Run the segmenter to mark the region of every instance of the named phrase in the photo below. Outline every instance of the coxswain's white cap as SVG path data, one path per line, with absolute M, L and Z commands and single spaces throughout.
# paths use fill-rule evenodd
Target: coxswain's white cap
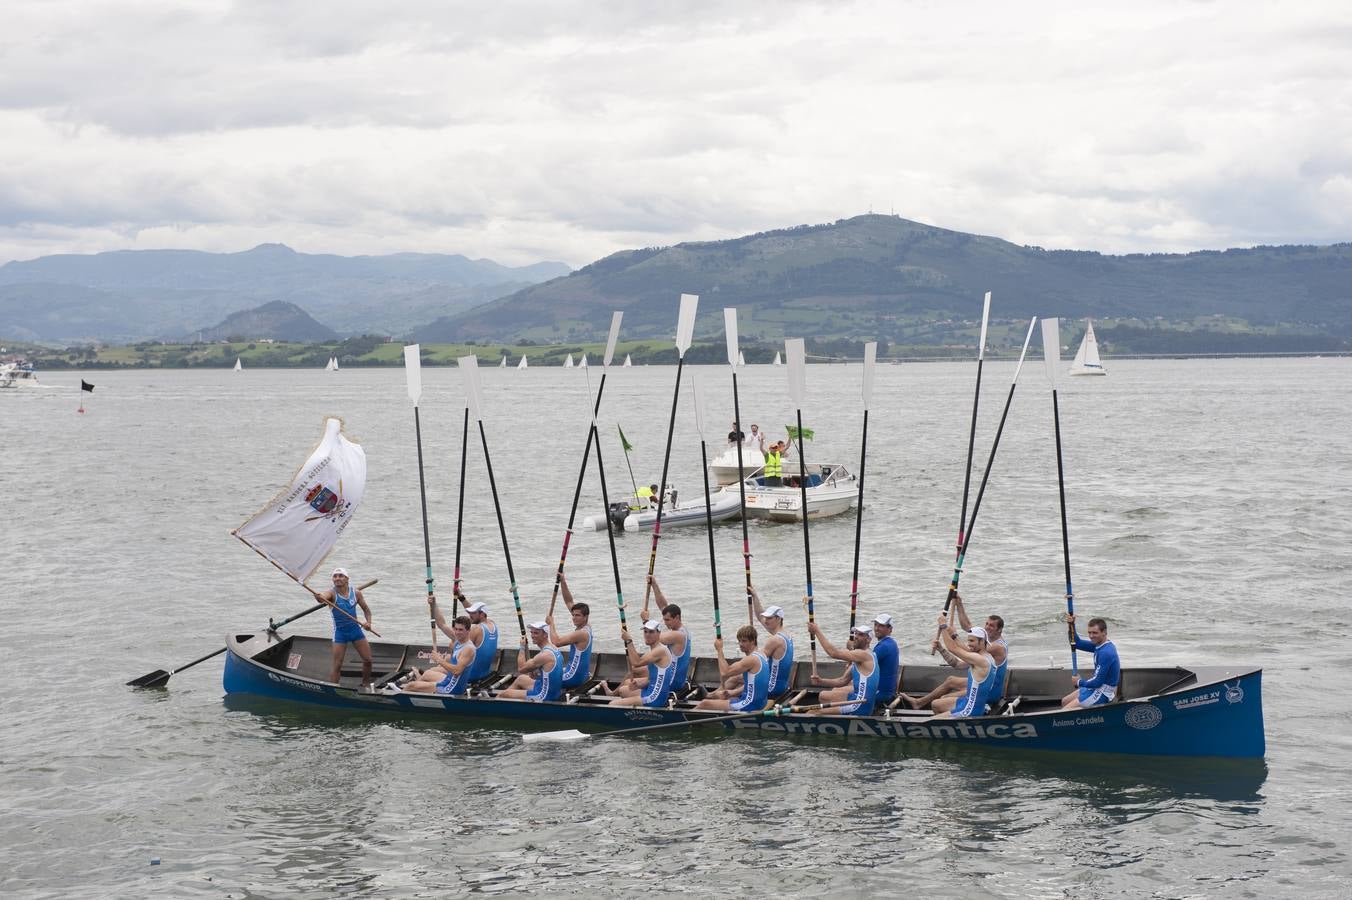
M 476 602 L 472 604 L 464 607 L 466 613 L 486 612 L 486 607 L 484 603 L 480 602 Z
M 975 627 L 974 627 L 969 631 L 969 635 L 972 637 L 978 638 L 983 641 L 989 641 L 988 636 L 984 629 Z
M 340 576 L 344 577 L 348 577 L 347 569 L 340 567 L 334 569 L 332 573 L 332 577 L 336 577 Z
M 657 632 L 661 630 L 661 624 L 658 620 L 650 619 L 643 622 L 643 629 L 647 631 L 652 631 Z
M 773 605 L 766 608 L 763 613 L 764 617 L 777 617 L 783 619 L 785 615 L 784 609 L 781 606 Z
M 893 620 L 890 614 L 883 613 L 877 616 L 874 620 L 876 624 L 886 626 L 892 626 Z
M 868 627 L 860 625 L 853 628 L 854 633 L 865 635 L 871 635 L 872 631 Z
M 531 630 L 545 632 L 547 633 L 547 623 L 543 621 L 538 621 L 529 624 L 527 627 Z

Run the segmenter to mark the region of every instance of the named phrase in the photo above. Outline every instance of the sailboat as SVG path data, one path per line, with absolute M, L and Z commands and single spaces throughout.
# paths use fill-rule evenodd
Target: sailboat
M 516 368 L 520 370 L 526 369 L 528 365 L 527 361 L 527 357 L 524 353 Z
M 627 353 L 622 367 L 632 367 L 632 363 L 631 356 Z
M 1106 371 L 1101 362 L 1098 347 L 1091 320 L 1087 320 L 1087 328 L 1083 339 L 1069 370 L 1069 375 L 1106 375 Z
M 574 367 L 574 361 L 570 352 L 566 359 L 564 364 L 564 368 L 570 368 Z
M 503 368 L 507 367 L 508 363 L 508 357 L 504 354 L 500 362 L 499 367 Z
M 782 365 L 781 352 L 777 351 L 774 358 L 772 365 L 777 366 Z
M 338 371 L 339 368 L 335 357 L 331 357 L 326 364 L 325 371 L 331 372 Z
M 738 366 L 745 366 L 746 364 L 745 358 L 743 353 L 739 350 L 738 357 Z
M 580 360 L 579 367 L 582 368 L 587 368 L 588 363 L 586 354 L 583 353 Z
M 234 366 L 234 371 L 238 372 L 243 370 L 241 358 L 238 356 L 236 362 Z

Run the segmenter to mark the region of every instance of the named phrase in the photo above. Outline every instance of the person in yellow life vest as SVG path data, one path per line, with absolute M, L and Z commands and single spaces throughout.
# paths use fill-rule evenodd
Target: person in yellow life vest
M 656 506 L 657 498 L 657 487 L 654 483 L 654 485 L 642 487 L 637 490 L 636 495 L 638 502 L 638 508 L 652 508 Z
M 764 475 L 766 486 L 775 487 L 782 485 L 784 443 L 779 441 L 769 447 L 765 454 Z

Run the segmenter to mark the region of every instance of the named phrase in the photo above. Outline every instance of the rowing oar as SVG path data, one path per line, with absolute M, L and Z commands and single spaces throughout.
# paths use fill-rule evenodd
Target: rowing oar
M 974 448 L 975 433 L 978 417 L 980 390 L 991 298 L 991 292 L 987 291 L 984 297 L 982 320 L 979 334 L 977 374 L 969 433 L 969 439 L 959 526 L 955 550 L 955 559 L 961 556 L 966 539 L 967 523 L 967 513 Z M 951 605 L 952 597 L 951 593 L 944 605 L 943 613 L 947 615 Z
M 1059 365 L 1059 322 L 1058 318 L 1044 319 L 1042 323 L 1044 358 L 1052 390 L 1062 541 L 1066 585 L 1065 594 L 1068 615 L 1074 614 L 1070 556 L 1064 482 L 1063 463 L 1057 383 L 1057 369 Z M 1072 638 L 1070 645 L 1073 677 L 1078 678 L 1078 665 L 1075 645 Z M 1068 628 L 1068 636 L 1074 629 Z
M 738 440 L 736 449 L 738 469 L 739 511 L 742 532 L 744 567 L 749 624 L 755 626 L 755 617 L 747 519 L 746 514 L 745 475 L 743 471 L 743 458 L 742 441 Z M 737 326 L 737 315 L 736 308 L 725 308 L 724 313 L 727 357 L 732 373 L 734 409 L 734 432 L 741 435 L 740 411 L 737 372 L 740 355 Z
M 419 403 L 421 393 L 420 348 L 418 344 L 404 346 L 407 391 L 414 408 L 415 427 L 423 535 L 425 556 L 425 579 L 427 595 L 430 600 L 434 595 L 434 582 L 432 565 L 430 555 L 430 543 L 424 471 L 423 451 L 421 441 Z M 435 615 L 431 615 L 430 622 L 432 648 L 435 652 L 437 644 L 437 626 Z
M 618 728 L 596 733 L 588 733 L 571 730 L 523 734 L 523 742 L 549 741 L 564 741 L 615 736 L 627 736 L 669 729 L 693 727 L 704 725 L 756 718 L 773 718 L 802 713 L 842 704 L 843 700 L 833 704 L 817 704 L 802 706 L 776 706 L 765 710 L 678 721 L 634 728 Z
M 228 647 L 224 646 L 195 660 L 170 671 L 156 670 L 127 682 L 126 686 L 143 687 L 160 687 L 167 683 L 171 676 L 190 668 L 225 652 Z M 272 633 L 286 625 L 325 607 L 327 604 L 321 602 L 280 622 L 269 621 L 268 631 Z M 358 590 L 364 590 L 377 583 L 379 579 L 373 579 L 357 587 Z
M 593 442 L 597 440 L 595 423 L 604 390 L 608 369 L 612 359 L 623 314 L 620 310 L 613 313 L 605 354 L 603 360 L 603 370 L 595 400 L 592 409 L 591 423 L 588 428 L 587 437 L 564 538 L 549 607 L 549 616 L 553 615 L 563 575 L 586 470 Z
M 501 506 L 497 490 L 482 416 L 483 400 L 477 365 L 477 356 L 470 355 L 458 358 L 458 365 L 465 377 L 465 387 L 470 408 L 478 426 L 498 525 L 517 619 L 521 636 L 525 638 L 526 632 L 517 582 L 515 578 Z
M 621 630 L 626 630 L 626 613 L 621 583 L 620 571 L 614 534 L 614 525 L 609 516 L 609 506 L 608 491 L 600 440 L 595 420 L 593 419 L 592 429 L 596 447 L 597 467 L 605 513 L 605 520 L 616 591 L 616 600 Z
M 708 540 L 713 610 L 713 617 L 716 639 L 722 640 L 721 624 L 712 516 L 705 433 L 707 414 L 705 399 L 695 375 L 692 372 L 691 383 L 694 400 L 696 426 L 700 436 L 701 458 L 701 468 L 703 475 L 704 498 L 706 505 L 706 531 Z
M 691 343 L 698 302 L 698 295 L 681 294 L 675 345 L 678 355 L 678 363 L 660 484 L 658 486 L 658 504 L 651 544 L 647 584 L 644 597 L 644 607 L 647 608 L 651 591 L 660 537 L 670 457 L 685 354 Z
M 461 556 L 466 470 L 469 416 L 469 408 L 466 404 L 462 432 L 462 442 L 460 466 L 460 479 L 459 483 L 456 534 L 456 545 L 453 578 L 453 596 L 452 619 L 456 618 L 458 611 L 458 602 L 461 591 Z
M 864 489 L 869 407 L 874 381 L 874 372 L 876 360 L 877 342 L 869 342 L 864 345 L 864 365 L 861 392 L 863 404 L 863 416 L 856 524 L 856 530 L 850 598 L 850 635 L 855 628 L 858 600 L 858 578 L 862 531 L 862 521 L 864 509 Z
M 1020 373 L 1037 319 L 1035 316 L 1031 320 L 996 432 L 991 450 L 973 506 L 963 543 L 958 552 L 946 602 L 946 610 L 957 595 L 960 577 L 984 495 L 987 486 Z
M 804 439 L 801 410 L 805 393 L 805 370 L 806 360 L 804 339 L 796 338 L 785 342 L 790 393 L 796 408 L 798 451 L 800 474 L 800 483 L 806 575 L 806 598 L 808 622 L 809 626 L 815 623 L 815 612 L 810 547 L 810 534 L 807 495 L 807 477 L 805 464 Z M 815 678 L 817 674 L 817 644 L 815 635 L 810 635 L 812 674 Z

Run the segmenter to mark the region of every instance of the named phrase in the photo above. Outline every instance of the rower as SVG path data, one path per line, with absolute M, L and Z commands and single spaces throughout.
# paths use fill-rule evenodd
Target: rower
M 530 638 L 541 651 L 531 659 L 528 654 L 528 641 L 526 636 L 522 636 L 518 657 L 518 675 L 511 687 L 498 692 L 497 697 L 501 699 L 523 699 L 536 702 L 556 701 L 561 697 L 563 688 L 562 679 L 564 664 L 561 652 L 550 642 L 549 627 L 546 622 L 533 622 L 528 627 Z
M 770 672 L 769 697 L 777 698 L 787 693 L 791 686 L 791 676 L 794 658 L 794 638 L 783 630 L 785 610 L 777 604 L 762 608 L 761 601 L 755 588 L 751 586 L 749 590 L 757 617 L 769 634 L 760 651 L 770 660 Z
M 746 625 L 738 629 L 736 636 L 743 658 L 729 665 L 723 655 L 723 641 L 721 637 L 715 639 L 715 648 L 721 681 L 740 677 L 743 686 L 740 695 L 733 699 L 706 698 L 698 703 L 694 708 L 735 712 L 757 712 L 765 708 L 768 702 L 771 664 L 764 654 L 757 650 L 758 634 L 754 626 Z
M 993 614 L 988 616 L 983 626 L 987 636 L 987 651 L 996 664 L 996 678 L 991 687 L 988 699 L 988 709 L 1003 698 L 1008 668 L 1008 647 L 1003 635 L 1004 621 L 1001 616 Z M 937 713 L 949 709 L 966 690 L 967 680 L 965 675 L 954 675 L 946 678 L 938 687 L 920 698 L 902 695 L 902 699 L 911 709 L 922 709 L 932 706 Z M 939 652 L 950 666 L 965 670 L 968 664 L 942 646 L 940 639 L 936 636 L 931 644 L 931 650 Z M 952 603 L 963 631 L 970 632 L 973 626 L 960 596 L 955 593 Z
M 686 688 L 692 648 L 687 629 L 682 625 L 682 612 L 678 605 L 667 602 L 655 577 L 650 575 L 648 581 L 652 589 L 652 594 L 661 612 L 663 623 L 667 629 L 659 638 L 670 650 L 676 666 L 672 691 L 679 692 Z M 646 603 L 641 615 L 644 620 L 648 619 L 649 611 Z
M 939 711 L 937 717 L 969 717 L 986 715 L 987 704 L 995 674 L 995 663 L 987 651 L 988 637 L 984 628 L 972 628 L 966 634 L 965 646 L 959 640 L 959 632 L 950 629 L 946 615 L 941 614 L 938 619 L 939 632 L 949 651 L 968 665 L 966 690 L 944 711 Z M 937 711 L 941 702 L 948 698 L 941 698 L 933 705 Z
M 463 594 L 457 593 L 472 624 L 470 636 L 476 648 L 476 656 L 468 678 L 472 684 L 492 674 L 497 652 L 499 632 L 496 623 L 489 618 L 485 604 L 478 602 L 471 604 Z
M 1075 615 L 1071 613 L 1066 616 L 1070 640 L 1075 649 L 1094 653 L 1094 671 L 1090 679 L 1072 678 L 1077 689 L 1063 698 L 1063 709 L 1102 705 L 1115 701 L 1120 685 L 1121 673 L 1119 657 L 1114 644 L 1107 637 L 1107 624 L 1103 618 L 1090 618 L 1087 629 L 1088 641 L 1078 637 L 1075 627 Z
M 643 638 L 648 650 L 641 656 L 637 651 L 627 629 L 622 629 L 621 635 L 624 643 L 627 659 L 633 674 L 632 682 L 635 686 L 632 692 L 615 697 L 610 703 L 617 706 L 642 706 L 650 708 L 665 708 L 672 691 L 672 682 L 675 670 L 675 662 L 668 647 L 660 641 L 661 623 L 654 620 L 646 620 L 643 625 Z M 603 682 L 602 687 L 609 694 L 609 689 Z
M 557 633 L 552 614 L 547 616 L 545 621 L 549 630 L 551 645 L 566 650 L 566 662 L 562 675 L 562 684 L 564 689 L 580 687 L 590 679 L 593 642 L 593 632 L 589 622 L 589 605 L 581 602 L 575 603 L 565 577 L 560 572 L 559 579 L 563 601 L 572 618 L 574 630 L 566 633 Z
M 816 621 L 809 623 L 809 629 L 827 654 L 833 658 L 849 663 L 845 673 L 837 679 L 825 680 L 813 675 L 812 684 L 830 688 L 820 692 L 818 699 L 823 706 L 812 713 L 819 715 L 869 715 L 873 712 L 878 682 L 878 668 L 876 656 L 868 648 L 871 630 L 861 625 L 855 628 L 844 649 L 837 648 L 826 638 Z
M 372 627 L 372 615 L 361 591 L 351 586 L 347 570 L 341 567 L 332 570 L 333 589 L 321 593 L 315 592 L 315 598 L 329 605 L 332 613 L 334 627 L 331 676 L 330 681 L 336 684 L 340 682 L 342 664 L 349 644 L 355 649 L 362 661 L 361 691 L 370 691 L 373 661 L 370 647 L 363 630 Z M 359 607 L 366 618 L 364 623 L 359 623 L 356 615 Z
M 471 623 L 468 616 L 460 615 L 453 620 L 450 630 L 454 643 L 448 655 L 444 655 L 433 649 L 430 656 L 435 665 L 422 672 L 414 668 L 400 688 L 405 691 L 423 693 L 434 693 L 455 696 L 463 696 L 467 693 L 471 680 L 468 674 L 475 660 L 476 650 L 471 638 Z
M 873 633 L 877 640 L 873 651 L 878 661 L 879 681 L 876 699 L 877 707 L 885 707 L 891 703 L 895 697 L 898 686 L 899 662 L 899 647 L 892 636 L 893 620 L 891 614 L 883 613 L 874 618 Z

